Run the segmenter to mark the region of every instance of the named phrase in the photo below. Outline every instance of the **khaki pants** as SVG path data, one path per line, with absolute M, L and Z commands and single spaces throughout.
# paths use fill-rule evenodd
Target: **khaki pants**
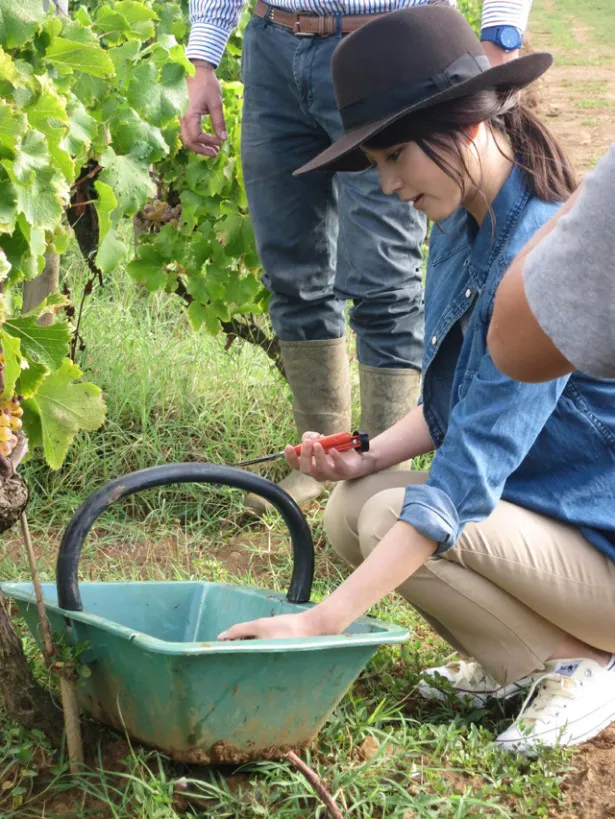
M 398 587 L 398 591 L 460 654 L 473 657 L 501 683 L 511 682 L 544 667 L 544 663 L 568 634 L 598 649 L 615 653 L 615 564 L 587 542 L 576 529 L 502 500 L 486 521 L 467 524 L 455 547 L 438 558 L 432 558 Z M 325 514 L 325 530 L 336 552 L 354 567 L 361 563 L 398 519 L 407 485 L 426 481 L 427 473 L 386 471 L 361 479 L 338 484 L 329 501 Z

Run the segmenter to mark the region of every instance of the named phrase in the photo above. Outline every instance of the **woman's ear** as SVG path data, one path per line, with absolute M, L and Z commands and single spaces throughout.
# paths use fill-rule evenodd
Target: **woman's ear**
M 466 137 L 466 142 L 470 143 L 474 142 L 477 138 L 481 129 L 482 123 L 478 123 L 471 125 L 467 126 L 463 129 Z

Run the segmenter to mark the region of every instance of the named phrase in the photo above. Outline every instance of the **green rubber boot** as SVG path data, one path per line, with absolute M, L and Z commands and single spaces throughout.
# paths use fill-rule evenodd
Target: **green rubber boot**
M 421 389 L 421 374 L 413 369 L 389 368 L 378 368 L 361 364 L 359 365 L 361 410 L 361 429 L 369 434 L 371 439 L 390 427 L 417 406 Z M 398 465 L 395 469 L 411 469 L 411 460 Z
M 298 442 L 305 431 L 315 431 L 325 435 L 350 430 L 351 416 L 351 394 L 349 370 L 345 338 L 338 339 L 291 342 L 280 342 L 284 367 L 293 396 L 293 411 L 298 433 Z M 279 484 L 300 506 L 320 496 L 325 489 L 325 485 L 293 469 Z M 269 503 L 259 496 L 248 494 L 245 499 L 245 504 L 248 509 L 259 516 L 273 508 Z

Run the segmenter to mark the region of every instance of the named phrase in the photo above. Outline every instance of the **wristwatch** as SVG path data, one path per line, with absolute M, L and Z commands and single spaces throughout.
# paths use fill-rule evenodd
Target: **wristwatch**
M 521 47 L 523 40 L 523 32 L 519 29 L 513 26 L 504 25 L 502 26 L 493 26 L 482 29 L 480 36 L 480 41 L 490 41 L 506 52 L 517 50 Z

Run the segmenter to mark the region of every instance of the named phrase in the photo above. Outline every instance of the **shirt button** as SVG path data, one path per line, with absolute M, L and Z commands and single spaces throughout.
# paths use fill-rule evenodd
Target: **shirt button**
M 469 299 L 472 294 L 472 293 L 471 289 L 468 288 L 465 292 L 465 297 Z
M 436 345 L 437 341 L 437 336 L 434 335 L 431 341 L 432 345 Z

